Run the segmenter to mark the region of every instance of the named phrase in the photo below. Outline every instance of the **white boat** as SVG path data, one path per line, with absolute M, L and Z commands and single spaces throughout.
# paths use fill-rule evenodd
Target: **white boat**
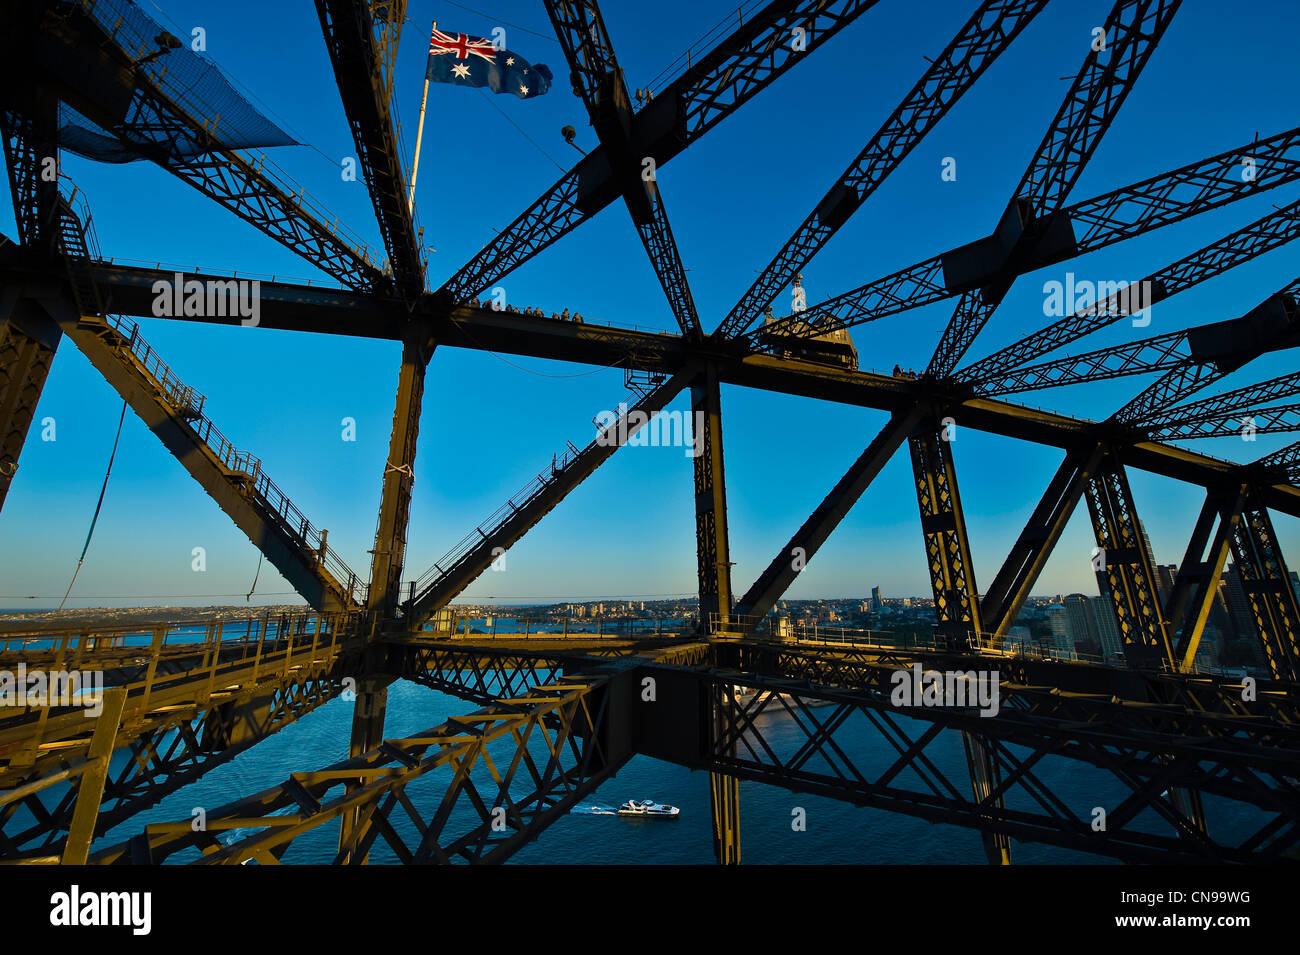
M 617 815 L 644 816 L 676 816 L 680 813 L 677 807 L 661 804 L 648 800 L 643 801 L 629 800 L 617 809 Z

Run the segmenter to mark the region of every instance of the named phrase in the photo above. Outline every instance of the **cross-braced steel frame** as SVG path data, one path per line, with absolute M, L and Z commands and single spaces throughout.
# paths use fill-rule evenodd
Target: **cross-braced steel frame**
M 660 90 L 630 92 L 597 0 L 542 0 L 600 144 L 436 290 L 431 292 L 391 109 L 394 55 L 406 13 L 402 0 L 316 0 L 320 26 L 388 258 L 384 268 L 262 163 L 223 142 L 218 123 L 167 81 L 165 39 L 130 36 L 105 11 L 130 0 L 41 0 L 0 13 L 0 126 L 19 235 L 0 247 L 0 505 L 6 497 L 57 346 L 67 336 L 317 612 L 235 638 L 172 646 L 160 629 L 145 653 L 96 630 L 0 653 L 3 663 L 102 668 L 113 691 L 94 724 L 47 703 L 0 720 L 0 859 L 84 861 L 94 837 L 343 691 L 357 700 L 346 758 L 207 813 L 206 827 L 161 823 L 92 856 L 103 863 L 157 863 L 176 855 L 207 863 L 292 861 L 295 840 L 332 825 L 335 863 L 504 860 L 640 753 L 708 771 L 716 858 L 740 862 L 740 778 L 978 830 L 991 863 L 1011 862 L 1013 840 L 1038 841 L 1133 861 L 1267 861 L 1293 858 L 1299 837 L 1300 610 L 1270 513 L 1300 516 L 1295 446 L 1253 462 L 1226 462 L 1168 443 L 1229 433 L 1243 414 L 1262 432 L 1295 430 L 1297 406 L 1260 404 L 1300 394 L 1294 374 L 1188 403 L 1187 398 L 1262 354 L 1300 344 L 1296 283 L 1218 322 L 1067 359 L 1032 361 L 1296 238 L 1300 203 L 1294 201 L 1036 333 L 971 364 L 961 362 L 1017 277 L 1300 179 L 1300 130 L 1284 130 L 1086 200 L 1069 194 L 1175 18 L 1180 0 L 1115 0 L 1019 183 L 988 235 L 794 313 L 770 317 L 776 297 L 1049 2 L 984 0 L 711 335 L 694 303 L 657 175 L 673 158 L 876 6 L 878 0 L 771 0 Z M 202 395 L 183 383 L 125 316 L 149 316 L 155 272 L 104 261 L 83 196 L 57 174 L 57 106 L 64 103 L 330 275 L 340 288 L 263 283 L 260 327 L 399 341 L 401 360 L 371 571 L 355 574 L 260 466 L 212 425 Z M 700 608 L 696 620 L 654 636 L 486 637 L 462 629 L 449 603 L 682 391 L 704 425 L 693 467 Z M 637 400 L 587 448 L 571 448 L 420 578 L 403 575 L 425 378 L 437 348 L 475 348 L 624 369 Z M 904 442 L 908 446 L 937 619 L 935 641 L 924 647 L 777 639 L 762 621 Z M 746 592 L 733 594 L 722 424 L 723 383 L 879 409 L 891 419 Z M 619 198 L 631 215 L 679 331 L 653 333 L 485 307 L 475 297 Z M 1123 662 L 1058 661 L 1006 650 L 1005 638 L 1081 499 L 1096 537 L 1098 586 L 1115 611 Z M 1060 449 L 1064 458 L 986 593 L 979 592 L 951 442 L 955 425 Z M 923 375 L 859 372 L 842 329 L 952 298 L 954 313 Z M 1175 584 L 1163 602 L 1127 475 L 1133 468 L 1206 490 Z M 1245 679 L 1197 672 L 1194 659 L 1230 555 L 1243 584 L 1267 676 Z M 1107 419 L 1094 422 L 1029 408 L 1006 395 L 1152 371 L 1163 377 Z M 395 678 L 413 681 L 485 707 L 406 739 L 384 738 L 387 688 Z M 1002 707 L 990 715 L 962 698 L 931 707 L 896 699 L 900 673 L 995 681 Z M 1108 824 L 1051 787 L 1046 767 L 1058 762 L 1098 777 Z M 1223 805 L 1253 814 L 1229 835 L 1215 825 Z M 176 319 L 233 324 L 237 316 L 195 314 Z M 801 732 L 772 734 L 774 715 Z

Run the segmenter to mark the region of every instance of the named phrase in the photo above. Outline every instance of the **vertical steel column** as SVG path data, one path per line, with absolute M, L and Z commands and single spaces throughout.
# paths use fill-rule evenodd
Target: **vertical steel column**
M 932 420 L 909 439 L 917 496 L 936 613 L 936 628 L 952 649 L 966 649 L 982 629 L 978 599 L 964 516 L 961 506 L 950 442 L 936 423 Z
M 694 459 L 700 627 L 706 633 L 725 629 L 731 610 L 731 588 L 719 382 L 716 365 L 709 362 L 693 384 L 691 391 L 694 426 L 703 430 L 700 440 L 701 454 Z M 710 783 L 714 854 L 720 864 L 738 864 L 740 859 L 738 780 L 725 774 L 710 773 Z M 715 729 L 721 739 L 726 732 L 726 702 L 718 697 L 721 690 L 711 696 Z
M 1240 523 L 1247 487 L 1243 485 L 1228 494 L 1208 492 L 1164 609 L 1169 631 L 1174 661 L 1184 673 L 1192 668 L 1222 575 L 1235 527 Z
M 1001 783 L 1001 775 L 990 743 L 980 735 L 963 731 L 962 737 L 975 800 L 982 803 L 988 800 Z M 992 865 L 1011 865 L 1011 847 L 1010 838 L 1007 834 L 980 830 L 986 856 Z M 1001 809 L 1004 805 L 1003 796 L 999 793 L 992 802 Z
M 722 865 L 740 865 L 740 827 L 738 778 L 727 774 L 710 772 L 710 795 L 713 848 L 716 861 Z M 714 682 L 708 695 L 713 717 L 711 752 L 733 757 L 736 753 L 735 726 L 737 707 L 733 689 L 725 683 Z
M 716 365 L 709 363 L 692 385 L 691 392 L 694 427 L 703 429 L 701 452 L 694 460 L 694 469 L 700 626 L 705 633 L 712 631 L 714 622 L 723 625 L 731 613 L 732 599 L 721 420 L 720 391 Z
M 412 488 L 414 481 L 414 466 L 427 363 L 433 346 L 425 327 L 417 327 L 410 331 L 404 344 L 389 450 L 384 472 L 380 510 L 374 547 L 367 607 L 370 613 L 383 619 L 393 617 L 400 598 L 400 580 L 403 567 Z
M 1101 561 L 1096 570 L 1100 590 L 1110 593 L 1127 662 L 1130 667 L 1153 668 L 1173 665 L 1167 629 L 1155 586 L 1153 562 L 1142 533 L 1124 467 L 1110 451 L 1098 474 L 1088 481 L 1085 491 Z
M 7 100 L 0 110 L 0 137 L 5 155 L 19 237 L 25 248 L 47 252 L 53 251 L 56 232 L 53 219 L 58 193 L 57 97 L 39 88 L 20 109 Z M 43 316 L 32 316 L 16 325 L 12 300 L 6 299 L 0 319 L 0 509 L 4 503 L 18 465 L 19 457 L 61 337 L 58 326 Z
M 393 678 L 389 676 L 374 675 L 361 678 L 357 689 L 349 749 L 349 759 L 358 756 L 380 745 L 383 741 L 383 731 L 386 711 L 387 689 Z M 363 807 L 344 812 L 340 819 L 339 850 L 343 864 L 353 864 L 352 855 L 357 849 L 361 828 L 359 824 Z M 351 791 L 362 784 L 358 782 L 347 784 L 346 791 Z M 364 858 L 357 861 L 365 863 Z
M 1273 678 L 1290 681 L 1300 680 L 1300 610 L 1268 511 L 1252 487 L 1249 493 L 1240 521 L 1235 525 L 1230 539 L 1233 556 L 1261 636 L 1261 642 Z

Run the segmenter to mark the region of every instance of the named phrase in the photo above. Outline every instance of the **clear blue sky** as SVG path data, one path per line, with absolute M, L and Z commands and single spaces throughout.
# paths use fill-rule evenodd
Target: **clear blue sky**
M 659 179 L 703 322 L 711 330 L 836 178 L 969 15 L 974 0 L 916 4 L 885 0 L 662 170 Z M 397 344 L 142 319 L 143 333 L 186 381 L 208 395 L 207 411 L 239 447 L 251 450 L 356 571 L 367 572 L 399 359 Z M 811 303 L 990 232 L 1042 136 L 1110 5 L 1109 0 L 1055 0 L 804 272 Z M 560 175 L 558 167 L 505 120 L 495 104 L 565 169 L 579 157 L 558 133 L 571 123 L 584 149 L 596 144 L 539 1 L 474 0 L 481 16 L 441 0 L 411 0 L 395 90 L 406 141 L 413 144 L 429 24 L 482 36 L 505 24 L 509 48 L 556 73 L 551 94 L 527 101 L 434 84 L 417 197 L 436 287 Z M 590 441 L 592 417 L 624 397 L 620 371 L 448 349 L 436 352 L 428 372 L 409 540 L 408 576 L 421 572 L 571 442 Z M 1205 0 L 1187 0 L 1073 193 L 1078 200 L 1293 126 L 1296 7 L 1291 0 L 1262 0 L 1241 14 Z M 695 593 L 691 462 L 675 448 L 624 448 L 509 553 L 504 573 L 486 573 L 464 597 L 530 600 Z M 102 516 L 71 606 L 140 603 L 207 604 L 247 592 L 258 552 L 129 411 Z M 373 245 L 381 244 L 364 184 L 341 181 L 337 162 L 355 153 L 312 5 L 158 0 L 174 29 L 206 28 L 209 55 L 305 146 L 276 149 L 274 160 Z M 118 419 L 120 401 L 68 341 L 60 349 L 36 416 L 57 419 L 57 442 L 30 436 L 0 524 L 0 606 L 50 606 L 63 593 L 85 536 Z M 884 422 L 882 413 L 724 386 L 724 428 L 735 589 L 743 592 Z M 313 267 L 150 163 L 105 166 L 68 156 L 63 169 L 88 195 L 105 256 L 318 278 Z M 510 301 L 656 328 L 676 327 L 626 211 L 619 202 L 504 281 Z M 791 598 L 928 591 L 907 454 L 898 454 L 788 593 Z M 1136 279 L 1300 195 L 1286 186 L 1019 281 L 969 355 L 974 360 L 1044 325 L 1042 283 L 1051 278 Z M 1060 452 L 964 430 L 955 447 L 980 588 L 987 586 L 1060 459 Z M 735 13 L 733 3 L 667 0 L 653 6 L 609 1 L 604 13 L 630 87 L 643 86 L 715 23 Z M 1298 275 L 1296 249 L 1284 247 L 1157 307 L 1147 330 L 1119 323 L 1072 352 L 1239 315 Z M 854 330 L 863 368 L 924 367 L 952 308 L 944 303 Z M 1134 471 L 1133 489 L 1160 562 L 1179 560 L 1201 496 L 1198 490 Z M 1081 506 L 1035 591 L 1095 593 L 1086 510 Z M 1028 403 L 1102 419 L 1149 379 L 1029 394 Z M 1197 450 L 1245 461 L 1287 444 L 1292 436 L 1196 443 Z M 1224 382 L 1232 387 L 1293 369 L 1294 352 L 1264 357 Z M 1300 565 L 1300 521 L 1276 518 L 1293 565 Z M 291 589 L 268 564 L 257 587 L 272 600 Z M 207 548 L 207 573 L 190 571 L 192 547 Z M 358 441 L 342 442 L 340 420 L 357 419 Z M 957 182 L 940 181 L 941 161 L 957 159 Z M 12 210 L 6 202 L 0 227 L 13 236 Z

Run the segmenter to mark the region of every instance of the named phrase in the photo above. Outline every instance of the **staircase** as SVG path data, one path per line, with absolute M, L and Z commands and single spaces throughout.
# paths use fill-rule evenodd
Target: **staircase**
M 407 618 L 413 622 L 420 622 L 444 606 L 490 566 L 497 555 L 496 550 L 506 550 L 617 450 L 616 435 L 618 426 L 617 421 L 603 433 L 612 436 L 603 441 L 600 435 L 580 451 L 570 443 L 563 453 L 555 456 L 550 466 L 517 492 L 411 584 L 411 597 L 402 605 Z M 681 390 L 689 379 L 687 373 L 679 373 L 647 393 L 625 416 L 639 410 L 652 417 L 664 408 Z
M 356 610 L 365 606 L 366 584 L 326 545 L 327 531 L 316 528 L 266 474 L 258 457 L 236 448 L 204 413 L 205 397 L 183 382 L 140 335 L 137 322 L 105 313 L 105 304 L 94 281 L 91 263 L 99 258 L 90 216 L 79 215 L 74 205 L 75 193 L 67 199 L 60 195 L 56 233 L 79 312 L 78 321 L 65 324 L 64 331 L 124 397 L 133 409 L 316 610 Z

